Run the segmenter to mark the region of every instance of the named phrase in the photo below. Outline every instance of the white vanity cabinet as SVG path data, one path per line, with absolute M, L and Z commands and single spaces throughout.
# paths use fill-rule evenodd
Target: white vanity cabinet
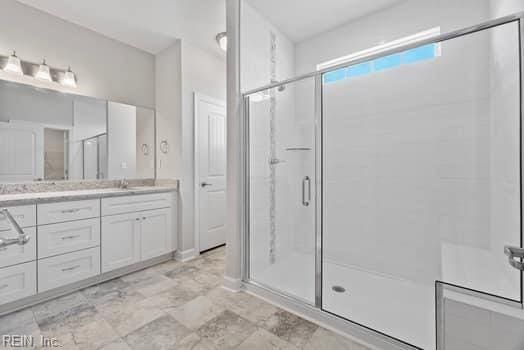
M 100 274 L 100 199 L 61 202 L 37 205 L 38 221 L 38 293 L 43 292 L 77 282 Z
M 111 216 L 102 217 L 102 249 L 101 253 L 102 269 L 103 273 L 109 271 L 136 263 L 140 261 L 140 216 L 136 213 L 130 213 Z
M 174 199 L 171 193 L 156 194 L 102 199 L 102 248 L 101 257 L 103 273 L 135 263 L 164 255 L 175 250 L 175 244 L 173 217 L 175 205 Z
M 36 249 L 37 245 L 36 222 L 36 205 L 23 206 L 9 207 L 7 208 L 11 214 L 23 229 L 25 234 L 29 236 L 29 241 L 24 245 L 13 245 L 0 248 L 0 304 L 2 304 L 36 294 L 37 290 L 36 275 L 37 270 L 36 265 L 36 260 L 37 256 Z M 13 231 L 6 218 L 0 217 L 0 237 L 11 238 L 17 238 L 17 233 Z
M 25 302 L 24 298 L 40 298 L 42 292 L 46 299 L 65 291 L 84 287 L 170 259 L 176 248 L 176 192 L 170 191 L 153 193 L 141 194 L 131 193 L 126 195 L 52 202 L 21 206 L 7 207 L 11 214 L 30 238 L 25 245 L 11 245 L 0 249 L 0 315 L 7 310 L 13 311 Z M 18 234 L 12 230 L 8 222 L 0 217 L 0 237 L 14 238 Z
M 36 294 L 37 290 L 36 276 L 37 270 L 35 261 L 11 266 L 0 269 L 0 304 L 3 304 Z
M 142 215 L 140 227 L 140 234 L 141 260 L 147 260 L 170 252 L 172 244 L 172 221 L 171 208 L 165 208 L 161 209 L 153 210 L 142 212 Z

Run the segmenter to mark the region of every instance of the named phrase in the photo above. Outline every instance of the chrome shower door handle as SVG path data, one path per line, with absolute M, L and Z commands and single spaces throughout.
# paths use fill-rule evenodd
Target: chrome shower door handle
M 305 176 L 302 181 L 302 205 L 304 206 L 308 206 L 310 205 L 311 197 L 311 181 L 309 177 L 307 176 Z M 306 191 L 307 193 L 307 200 L 306 197 Z
M 523 271 L 524 271 L 524 263 L 522 260 L 524 257 L 524 248 L 509 246 L 505 246 L 504 248 L 504 252 L 508 257 L 508 261 L 511 266 L 518 270 Z

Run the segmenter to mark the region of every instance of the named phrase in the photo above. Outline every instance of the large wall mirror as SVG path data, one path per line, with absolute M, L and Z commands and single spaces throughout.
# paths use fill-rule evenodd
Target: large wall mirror
M 0 80 L 0 183 L 14 182 L 76 180 L 155 178 L 155 110 L 82 96 L 73 95 L 11 82 Z

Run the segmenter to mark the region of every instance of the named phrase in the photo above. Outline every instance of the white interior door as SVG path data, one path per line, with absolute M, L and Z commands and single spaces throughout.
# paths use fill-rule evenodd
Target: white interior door
M 226 112 L 225 103 L 195 93 L 196 142 L 195 146 L 197 171 L 195 184 L 196 188 L 197 204 L 196 223 L 199 239 L 199 250 L 203 251 L 224 244 L 226 239 L 225 229 L 226 211 Z
M 0 123 L 0 181 L 4 182 L 27 181 L 32 181 L 35 179 L 43 177 L 43 128 L 26 125 L 21 125 L 17 123 Z

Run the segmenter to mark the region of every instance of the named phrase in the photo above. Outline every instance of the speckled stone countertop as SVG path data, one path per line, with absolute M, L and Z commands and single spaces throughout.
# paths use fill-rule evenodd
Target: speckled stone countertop
M 45 203 L 65 201 L 70 201 L 99 198 L 113 197 L 135 195 L 168 192 L 178 191 L 178 181 L 164 182 L 158 181 L 157 183 L 153 182 L 149 185 L 138 184 L 136 185 L 130 185 L 127 189 L 123 189 L 116 187 L 90 188 L 85 189 L 78 185 L 78 189 L 52 191 L 48 190 L 40 192 L 20 192 L 4 194 L 0 194 L 0 207 L 4 207 L 24 205 L 29 205 L 39 203 Z

